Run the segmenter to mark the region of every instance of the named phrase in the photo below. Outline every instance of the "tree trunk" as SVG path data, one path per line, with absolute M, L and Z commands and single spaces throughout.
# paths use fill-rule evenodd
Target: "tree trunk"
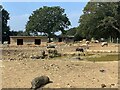
M 111 26 L 115 29 L 120 33 L 120 29 L 119 29 L 113 25 Z
M 48 41 L 50 44 L 51 40 L 51 33 L 48 33 Z
M 51 38 L 49 36 L 48 38 L 48 42 L 50 43 L 51 42 Z

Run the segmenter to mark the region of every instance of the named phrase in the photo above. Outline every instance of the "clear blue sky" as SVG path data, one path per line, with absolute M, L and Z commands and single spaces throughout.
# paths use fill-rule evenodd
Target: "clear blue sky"
M 87 2 L 4 2 L 3 4 L 2 2 L 3 7 L 10 13 L 10 17 L 9 24 L 11 30 L 15 30 L 16 31 L 21 30 L 25 30 L 25 26 L 27 22 L 29 17 L 33 11 L 41 7 L 46 6 L 59 6 L 65 9 L 65 12 L 70 20 L 72 25 L 71 27 L 75 27 L 79 25 L 78 21 L 80 16 L 82 13 L 83 8 L 86 6 Z

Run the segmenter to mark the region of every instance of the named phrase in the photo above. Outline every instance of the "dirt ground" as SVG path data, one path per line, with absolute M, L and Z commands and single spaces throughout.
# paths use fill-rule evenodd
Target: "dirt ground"
M 42 50 L 46 50 L 46 47 L 42 47 L 38 46 L 34 47 L 25 47 L 21 46 L 13 47 L 12 46 L 8 47 L 5 46 L 2 50 L 2 61 L 0 61 L 1 65 L 0 67 L 2 71 L 2 87 L 5 88 L 30 88 L 32 79 L 38 76 L 45 75 L 49 76 L 51 81 L 53 81 L 54 82 L 46 85 L 45 86 L 45 87 L 54 88 L 101 88 L 101 84 L 105 84 L 107 88 L 117 88 L 118 86 L 118 61 L 112 61 L 96 62 L 92 62 L 85 60 L 76 60 L 69 58 L 62 57 L 58 58 L 48 59 L 34 59 L 34 60 L 29 57 L 32 55 L 39 55 L 40 51 Z M 107 47 L 101 47 L 100 44 L 90 44 L 90 48 L 89 48 L 88 52 L 95 52 L 95 50 L 99 51 L 101 50 L 105 50 L 109 51 L 113 53 L 117 53 L 118 51 L 118 46 L 114 44 L 109 44 L 109 46 Z M 62 44 L 61 45 L 57 45 L 56 49 L 61 53 L 70 53 L 75 52 L 76 47 L 80 46 L 78 45 L 80 44 L 74 44 L 70 45 Z M 99 71 L 101 70 L 104 70 L 104 72 Z

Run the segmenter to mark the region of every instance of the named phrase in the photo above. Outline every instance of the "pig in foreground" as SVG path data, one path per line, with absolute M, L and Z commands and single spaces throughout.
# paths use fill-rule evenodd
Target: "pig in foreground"
M 52 80 L 51 82 L 48 76 L 39 76 L 41 77 L 37 77 L 32 80 L 31 85 L 32 85 L 31 89 L 35 90 L 49 83 L 52 83 Z

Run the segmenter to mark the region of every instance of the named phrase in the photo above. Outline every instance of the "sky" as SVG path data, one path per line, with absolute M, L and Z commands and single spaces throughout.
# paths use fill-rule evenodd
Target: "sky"
M 25 30 L 25 26 L 27 22 L 29 19 L 28 20 L 29 16 L 33 13 L 32 12 L 41 7 L 46 6 L 60 6 L 60 7 L 65 9 L 65 13 L 66 13 L 71 23 L 71 24 L 70 28 L 75 27 L 76 27 L 80 24 L 78 23 L 80 16 L 81 16 L 83 12 L 82 11 L 86 5 L 88 3 L 86 2 L 3 2 L 2 4 L 4 8 L 4 9 L 8 11 L 10 15 L 10 19 L 8 23 L 8 26 L 9 24 L 11 30 L 17 31 L 22 30 L 24 31 Z

